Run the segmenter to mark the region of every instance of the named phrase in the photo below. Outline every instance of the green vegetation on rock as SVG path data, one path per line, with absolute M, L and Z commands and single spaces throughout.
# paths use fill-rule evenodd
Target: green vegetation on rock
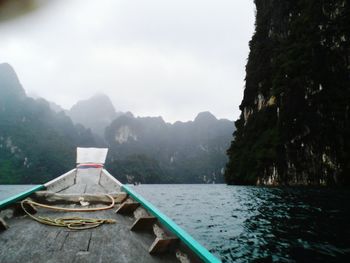
M 293 1 L 279 0 L 256 0 L 256 31 L 250 43 L 250 52 L 246 70 L 246 84 L 243 101 L 240 106 L 242 112 L 240 118 L 236 123 L 235 137 L 228 151 L 230 160 L 227 165 L 225 175 L 226 182 L 230 184 L 302 185 L 350 185 L 350 126 L 349 122 L 350 110 L 350 3 L 344 0 L 328 1 L 306 0 Z

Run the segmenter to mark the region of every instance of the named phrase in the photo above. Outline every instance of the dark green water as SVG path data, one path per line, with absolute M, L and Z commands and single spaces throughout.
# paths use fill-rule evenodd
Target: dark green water
M 292 188 L 271 188 L 217 185 L 142 185 L 133 187 L 192 235 L 196 239 L 224 262 L 350 262 L 350 191 L 346 190 L 318 189 Z

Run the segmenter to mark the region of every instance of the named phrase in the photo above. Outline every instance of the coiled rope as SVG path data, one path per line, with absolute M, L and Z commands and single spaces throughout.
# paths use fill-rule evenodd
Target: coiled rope
M 109 206 L 92 208 L 67 208 L 47 205 L 35 202 L 31 200 L 26 199 L 21 202 L 21 206 L 24 211 L 29 217 L 38 222 L 44 224 L 54 226 L 62 227 L 66 227 L 73 230 L 81 230 L 94 228 L 99 226 L 103 224 L 111 224 L 116 223 L 116 220 L 112 219 L 85 218 L 79 217 L 64 217 L 54 218 L 39 216 L 35 216 L 26 210 L 24 204 L 27 204 L 44 208 L 58 211 L 73 212 L 88 212 L 106 210 L 113 208 L 115 204 L 114 198 L 110 195 L 106 194 L 107 197 L 111 199 L 111 203 Z

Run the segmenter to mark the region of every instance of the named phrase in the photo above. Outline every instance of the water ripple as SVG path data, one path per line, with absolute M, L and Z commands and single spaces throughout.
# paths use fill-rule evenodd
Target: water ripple
M 237 186 L 215 185 L 141 185 L 134 188 L 148 199 L 224 262 L 350 262 L 350 192 L 345 190 L 293 188 L 272 188 Z

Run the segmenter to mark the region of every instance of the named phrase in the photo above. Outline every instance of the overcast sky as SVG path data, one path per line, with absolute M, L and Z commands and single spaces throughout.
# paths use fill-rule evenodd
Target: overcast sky
M 117 111 L 130 111 L 139 116 L 162 116 L 168 122 L 192 120 L 199 112 L 208 110 L 219 118 L 237 119 L 240 113 L 238 107 L 242 99 L 245 74 L 245 66 L 249 52 L 248 45 L 254 30 L 254 16 L 255 8 L 252 0 L 77 0 L 59 0 L 47 5 L 36 12 L 0 23 L 0 62 L 7 62 L 13 66 L 18 75 L 23 86 L 27 93 L 43 97 L 68 109 L 79 100 L 88 98 L 97 93 L 105 93 L 111 98 Z

